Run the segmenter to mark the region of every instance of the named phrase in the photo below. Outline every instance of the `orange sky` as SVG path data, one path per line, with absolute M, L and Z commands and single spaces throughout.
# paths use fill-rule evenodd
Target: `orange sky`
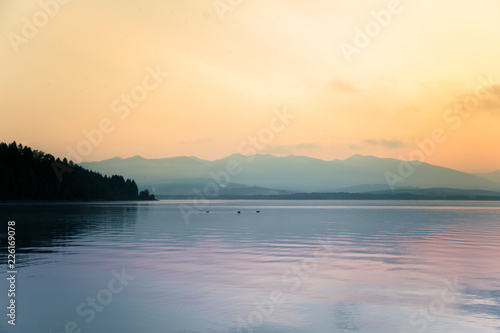
M 14 140 L 61 157 L 80 149 L 83 161 L 139 155 L 149 158 L 189 155 L 210 159 L 221 158 L 236 152 L 255 135 L 262 153 L 306 155 L 328 160 L 348 157 L 356 153 L 407 159 L 424 150 L 416 142 L 429 142 L 435 129 L 440 128 L 446 137 L 423 156 L 426 162 L 472 172 L 500 170 L 498 147 L 500 140 L 500 88 L 494 84 L 500 81 L 500 42 L 500 3 L 496 0 L 430 0 L 408 1 L 288 0 L 195 1 L 127 0 L 108 2 L 93 0 L 41 0 L 47 6 L 44 12 L 38 1 L 5 0 L 0 3 L 0 85 L 0 141 L 10 142 Z M 295 116 L 279 131 L 265 136 L 278 108 Z M 85 137 L 84 131 L 95 134 L 93 143 Z

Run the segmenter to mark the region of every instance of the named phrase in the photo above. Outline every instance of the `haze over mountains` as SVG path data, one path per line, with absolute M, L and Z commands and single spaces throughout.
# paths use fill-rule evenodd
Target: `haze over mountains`
M 135 179 L 140 188 L 150 187 L 155 194 L 176 195 L 191 194 L 194 187 L 202 190 L 207 183 L 219 183 L 221 193 L 230 194 L 283 194 L 295 192 L 349 192 L 356 193 L 388 190 L 392 188 L 446 188 L 500 191 L 500 171 L 487 174 L 470 174 L 447 168 L 424 163 L 412 163 L 389 158 L 380 158 L 369 156 L 355 155 L 345 160 L 326 161 L 303 156 L 292 156 L 281 157 L 260 154 L 249 156 L 234 154 L 225 158 L 213 161 L 204 160 L 194 157 L 177 157 L 157 159 L 146 159 L 139 156 L 123 159 L 118 157 L 98 162 L 84 162 L 79 164 L 85 168 L 105 174 L 120 174 L 127 178 Z
M 473 175 L 475 175 L 488 180 L 495 182 L 500 184 L 500 170 L 496 170 L 496 171 L 489 173 L 478 173 Z

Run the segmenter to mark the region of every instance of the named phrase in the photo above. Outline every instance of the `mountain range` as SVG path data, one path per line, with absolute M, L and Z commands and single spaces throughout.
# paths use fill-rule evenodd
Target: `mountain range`
M 135 180 L 140 188 L 151 188 L 153 193 L 161 195 L 187 195 L 193 193 L 193 189 L 203 190 L 207 184 L 213 186 L 217 185 L 219 194 L 250 195 L 264 195 L 319 192 L 345 192 L 358 193 L 377 192 L 390 190 L 444 188 L 492 191 L 500 191 L 500 171 L 484 174 L 470 174 L 452 169 L 415 161 L 411 162 L 388 158 L 380 158 L 372 156 L 354 155 L 344 160 L 327 161 L 304 156 L 291 156 L 282 157 L 266 154 L 258 154 L 249 156 L 235 154 L 213 161 L 185 156 L 155 159 L 147 159 L 139 156 L 123 159 L 119 157 L 97 162 L 82 162 L 80 166 L 106 175 L 119 174 Z

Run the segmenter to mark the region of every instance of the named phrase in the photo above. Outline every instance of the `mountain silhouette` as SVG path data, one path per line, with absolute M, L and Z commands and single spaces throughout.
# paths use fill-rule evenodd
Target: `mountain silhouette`
M 155 159 L 146 159 L 139 156 L 124 159 L 114 158 L 98 162 L 89 162 L 79 163 L 85 168 L 105 174 L 120 174 L 135 180 L 140 188 L 151 187 L 155 194 L 185 194 L 195 188 L 201 188 L 211 181 L 217 183 L 221 190 L 250 187 L 261 188 L 265 192 L 271 190 L 294 192 L 326 192 L 339 191 L 355 187 L 360 191 L 380 191 L 392 188 L 449 188 L 500 191 L 500 178 L 498 183 L 492 178 L 488 179 L 484 177 L 426 163 L 412 163 L 390 158 L 380 158 L 372 156 L 354 155 L 344 160 L 327 161 L 304 156 L 288 156 L 282 157 L 266 154 L 246 156 L 239 154 L 234 154 L 227 157 L 213 161 L 184 156 Z M 398 182 L 390 184 L 388 177 L 397 177 Z M 228 165 L 234 168 L 232 176 L 228 172 Z M 409 173 L 407 167 L 414 171 Z M 264 194 L 257 191 L 253 194 Z

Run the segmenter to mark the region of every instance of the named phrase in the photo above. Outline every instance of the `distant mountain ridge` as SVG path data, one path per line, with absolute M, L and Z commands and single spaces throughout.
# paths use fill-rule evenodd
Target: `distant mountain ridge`
M 213 161 L 184 156 L 155 159 L 146 159 L 139 156 L 123 159 L 118 157 L 98 162 L 84 162 L 79 164 L 85 168 L 105 174 L 120 174 L 136 180 L 140 188 L 150 187 L 155 194 L 188 194 L 195 188 L 202 190 L 207 183 L 217 183 L 222 192 L 231 189 L 231 193 L 242 194 L 246 192 L 256 194 L 303 192 L 322 192 L 345 191 L 351 188 L 353 192 L 383 191 L 391 189 L 387 180 L 387 174 L 398 176 L 399 182 L 392 187 L 401 188 L 447 188 L 500 191 L 500 179 L 484 177 L 426 163 L 420 163 L 417 167 L 409 162 L 388 158 L 380 158 L 372 156 L 354 155 L 344 160 L 326 161 L 309 157 L 292 155 L 283 157 L 266 154 L 246 156 L 239 154 L 235 154 Z M 411 175 L 401 172 L 402 165 L 413 168 Z M 233 168 L 233 176 L 228 173 L 229 165 Z
M 489 173 L 477 173 L 473 175 L 475 175 L 484 179 L 485 179 L 498 183 L 500 183 L 500 170 L 496 170 L 496 171 Z

